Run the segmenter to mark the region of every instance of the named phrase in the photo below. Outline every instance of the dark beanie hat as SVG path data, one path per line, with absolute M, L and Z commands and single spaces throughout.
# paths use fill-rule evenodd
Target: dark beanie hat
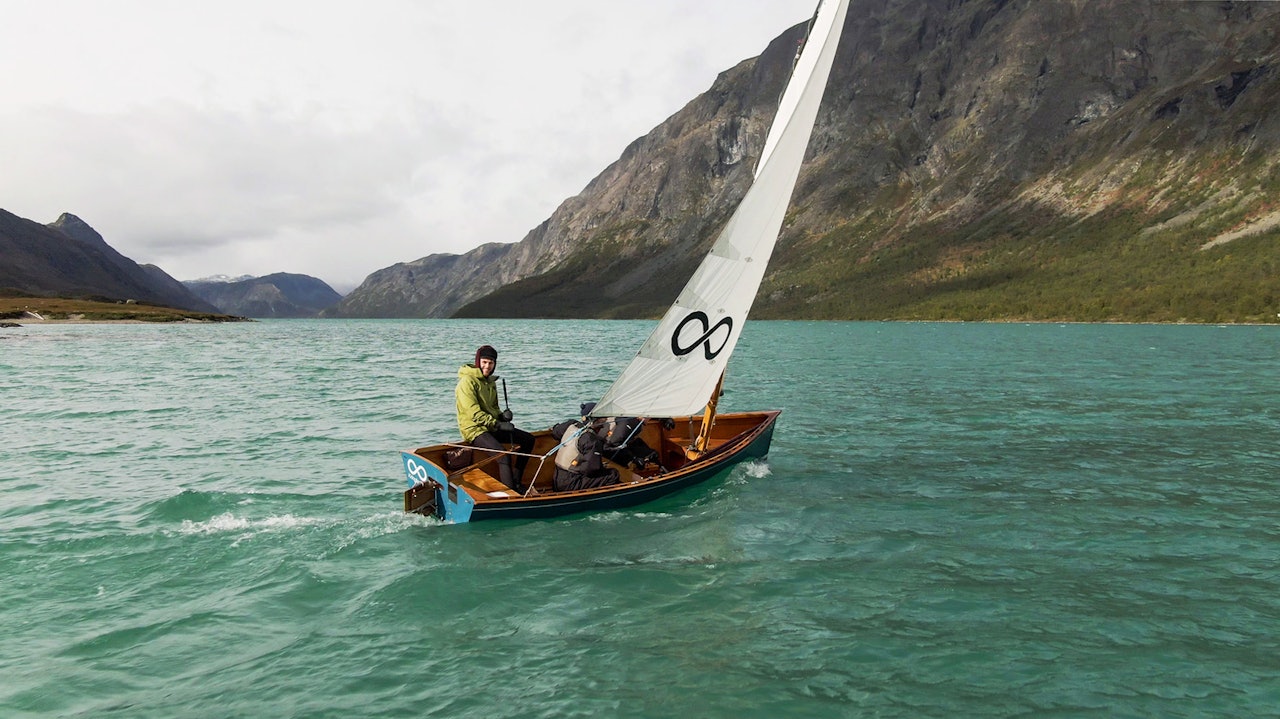
M 483 345 L 476 350 L 474 365 L 478 367 L 482 358 L 487 358 L 497 362 L 497 352 L 495 348 L 489 345 Z

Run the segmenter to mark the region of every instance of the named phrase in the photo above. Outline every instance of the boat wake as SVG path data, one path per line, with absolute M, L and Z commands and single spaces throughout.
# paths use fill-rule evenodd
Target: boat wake
M 240 542 L 261 536 L 317 529 L 327 536 L 323 542 L 332 546 L 323 553 L 339 552 L 356 543 L 400 532 L 411 527 L 438 526 L 444 523 L 433 517 L 392 512 L 360 518 L 342 517 L 311 517 L 288 514 L 254 518 L 239 516 L 232 512 L 225 512 L 204 521 L 183 520 L 180 526 L 169 534 L 192 536 L 206 536 L 229 535 L 235 537 L 232 546 L 238 546 Z
M 184 520 L 178 530 L 178 534 L 215 534 L 233 532 L 247 533 L 248 536 L 264 532 L 280 531 L 325 524 L 333 521 L 319 518 L 299 517 L 289 514 L 256 519 L 249 519 L 236 516 L 229 511 L 204 521 Z

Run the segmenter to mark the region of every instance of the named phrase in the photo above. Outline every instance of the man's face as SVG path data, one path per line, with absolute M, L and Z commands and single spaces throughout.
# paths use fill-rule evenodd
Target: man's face
M 485 377 L 491 376 L 496 368 L 496 361 L 487 357 L 479 359 L 479 368 Z

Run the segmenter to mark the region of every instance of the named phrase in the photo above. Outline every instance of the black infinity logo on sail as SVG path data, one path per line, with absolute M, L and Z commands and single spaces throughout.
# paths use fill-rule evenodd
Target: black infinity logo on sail
M 671 337 L 671 350 L 677 357 L 689 354 L 700 346 L 703 348 L 704 355 L 707 360 L 713 360 L 727 345 L 731 336 L 733 324 L 732 317 L 726 317 L 712 326 L 709 317 L 703 311 L 693 311 L 682 320 L 677 326 Z M 702 333 L 693 343 L 687 346 L 681 346 L 680 337 L 683 329 L 693 321 L 701 324 Z M 712 338 L 722 327 L 727 328 L 719 347 L 713 350 L 712 345 Z

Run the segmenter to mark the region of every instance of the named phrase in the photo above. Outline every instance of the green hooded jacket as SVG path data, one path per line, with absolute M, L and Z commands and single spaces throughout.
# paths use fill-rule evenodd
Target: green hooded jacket
M 480 369 L 472 364 L 465 364 L 458 369 L 458 381 L 455 392 L 458 424 L 463 440 L 469 443 L 482 434 L 496 428 L 501 412 L 499 408 L 496 383 L 497 376 L 485 377 Z

